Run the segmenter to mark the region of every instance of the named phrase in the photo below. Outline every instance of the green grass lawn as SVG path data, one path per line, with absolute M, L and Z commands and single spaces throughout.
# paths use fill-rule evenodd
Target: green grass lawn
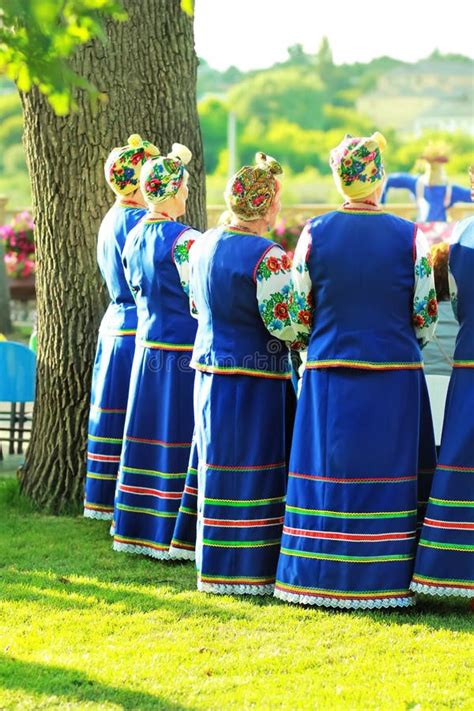
M 300 608 L 269 599 L 235 598 L 197 593 L 192 563 L 170 564 L 113 552 L 105 522 L 39 515 L 19 495 L 13 473 L 0 472 L 0 709 L 252 709 L 472 709 L 472 646 L 468 647 L 473 618 L 466 602 L 422 600 L 414 611 L 351 612 Z

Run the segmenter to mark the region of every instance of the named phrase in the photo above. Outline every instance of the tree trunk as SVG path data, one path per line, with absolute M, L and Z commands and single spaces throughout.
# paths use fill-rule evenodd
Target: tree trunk
M 124 0 L 129 17 L 124 23 L 107 22 L 107 44 L 93 42 L 77 51 L 73 67 L 107 95 L 107 101 L 93 109 L 85 96 L 78 96 L 78 111 L 65 118 L 55 116 L 42 95 L 36 89 L 22 97 L 25 119 L 25 142 L 32 187 L 37 257 L 38 361 L 36 398 L 32 437 L 24 465 L 19 471 L 20 488 L 41 507 L 56 513 L 77 509 L 82 500 L 91 373 L 97 338 L 97 328 L 105 306 L 105 291 L 100 288 L 95 256 L 97 231 L 102 217 L 113 202 L 113 196 L 103 177 L 103 165 L 111 147 L 124 145 L 130 133 L 138 133 L 158 146 L 162 152 L 169 151 L 174 140 L 188 145 L 194 155 L 190 170 L 190 196 L 188 202 L 188 222 L 201 229 L 205 227 L 205 198 L 202 147 L 196 107 L 196 82 L 197 60 L 194 50 L 193 21 L 180 10 L 180 0 Z

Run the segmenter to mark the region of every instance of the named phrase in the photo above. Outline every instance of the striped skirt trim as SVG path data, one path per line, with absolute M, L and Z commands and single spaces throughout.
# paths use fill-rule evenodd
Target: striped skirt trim
M 284 601 L 297 604 L 350 609 L 364 609 L 387 608 L 406 607 L 416 605 L 414 594 L 408 590 L 398 590 L 379 592 L 341 592 L 334 590 L 315 589 L 285 584 L 277 580 L 275 584 L 275 597 Z
M 414 370 L 423 369 L 423 362 L 384 362 L 358 361 L 346 359 L 330 359 L 328 360 L 309 360 L 306 364 L 306 369 L 319 369 L 337 367 L 342 367 L 369 370 Z
M 443 597 L 454 596 L 474 598 L 474 581 L 459 579 L 448 579 L 428 577 L 416 574 L 414 574 L 410 588 L 415 592 Z
M 262 378 L 282 380 L 287 380 L 291 379 L 291 372 L 276 372 L 240 367 L 227 367 L 223 366 L 202 364 L 193 360 L 191 363 L 191 367 L 201 372 L 226 375 L 245 375 Z
M 141 339 L 137 341 L 137 345 L 147 348 L 161 350 L 170 351 L 185 352 L 189 352 L 193 350 L 194 346 L 193 344 L 181 344 L 162 342 L 153 341 Z

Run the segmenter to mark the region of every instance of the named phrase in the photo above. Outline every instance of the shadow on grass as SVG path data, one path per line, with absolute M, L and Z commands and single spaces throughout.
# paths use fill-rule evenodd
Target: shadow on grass
M 0 539 L 0 569 L 2 573 L 3 595 L 7 599 L 42 603 L 46 606 L 67 609 L 90 609 L 97 605 L 114 607 L 132 613 L 138 611 L 149 612 L 159 609 L 165 609 L 180 617 L 200 615 L 204 622 L 210 620 L 248 619 L 251 615 L 248 605 L 262 608 L 288 606 L 275 598 L 248 595 L 239 597 L 248 604 L 239 611 L 236 605 L 228 606 L 224 603 L 225 596 L 196 593 L 196 576 L 192 564 L 157 561 L 146 557 L 113 552 L 108 531 L 108 522 L 91 521 L 80 517 L 58 517 L 32 513 L 29 501 L 20 495 L 15 481 L 5 481 L 0 477 Z M 429 627 L 436 630 L 467 631 L 473 621 L 468 602 L 463 599 L 436 599 L 421 597 L 415 608 L 357 611 L 304 607 L 290 604 L 296 616 L 304 615 L 309 620 L 320 615 L 348 615 L 366 618 L 377 624 Z M 14 548 L 7 542 L 7 536 L 14 541 Z M 4 554 L 1 548 L 2 537 L 5 541 Z
M 106 607 L 131 614 L 138 612 L 146 613 L 165 609 L 181 619 L 201 617 L 203 621 L 211 619 L 217 622 L 232 619 L 248 619 L 249 615 L 243 610 L 229 609 L 206 596 L 200 596 L 198 600 L 194 597 L 191 602 L 189 595 L 178 596 L 179 593 L 195 593 L 195 578 L 187 585 L 178 587 L 171 578 L 160 575 L 153 579 L 153 588 L 149 591 L 137 589 L 148 584 L 144 582 L 120 583 L 98 578 L 82 581 L 77 581 L 63 575 L 58 575 L 39 569 L 21 569 L 17 566 L 2 570 L 2 597 L 4 601 L 37 602 L 49 608 L 71 610 L 82 610 Z
M 124 688 L 119 688 L 100 683 L 81 672 L 62 667 L 22 661 L 1 653 L 0 658 L 0 688 L 23 691 L 32 694 L 59 697 L 62 705 L 72 701 L 81 702 L 114 703 L 124 709 L 165 709 L 173 711 L 191 711 L 193 707 L 176 704 L 163 697 L 156 695 Z

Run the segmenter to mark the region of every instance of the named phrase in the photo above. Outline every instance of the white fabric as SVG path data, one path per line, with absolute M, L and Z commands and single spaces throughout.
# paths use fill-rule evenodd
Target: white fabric
M 421 302 L 428 297 L 430 291 L 435 289 L 434 272 L 432 268 L 430 274 L 426 274 L 426 270 L 421 270 L 421 262 L 423 258 L 428 258 L 430 253 L 430 248 L 425 235 L 419 228 L 417 228 L 415 240 L 415 280 L 414 303 L 417 299 Z M 437 319 L 433 323 L 420 328 L 415 326 L 415 331 L 417 338 L 422 346 L 429 342 L 432 339 L 436 329 Z
M 267 279 L 256 280 L 256 294 L 258 306 L 262 305 L 275 294 L 281 294 L 289 307 L 292 286 L 291 277 L 291 268 L 271 274 Z M 289 343 L 294 342 L 296 335 L 293 325 L 286 326 L 280 329 L 273 328 L 262 319 L 266 328 L 274 337 Z M 275 245 L 266 253 L 262 263 L 273 257 L 279 260 L 286 254 L 281 247 Z
M 349 609 L 380 609 L 385 608 L 408 607 L 415 605 L 416 601 L 414 597 L 405 598 L 397 597 L 381 599 L 363 600 L 344 600 L 337 598 L 315 597 L 307 595 L 288 593 L 277 589 L 274 594 L 276 598 L 292 603 L 322 607 L 327 607 Z

